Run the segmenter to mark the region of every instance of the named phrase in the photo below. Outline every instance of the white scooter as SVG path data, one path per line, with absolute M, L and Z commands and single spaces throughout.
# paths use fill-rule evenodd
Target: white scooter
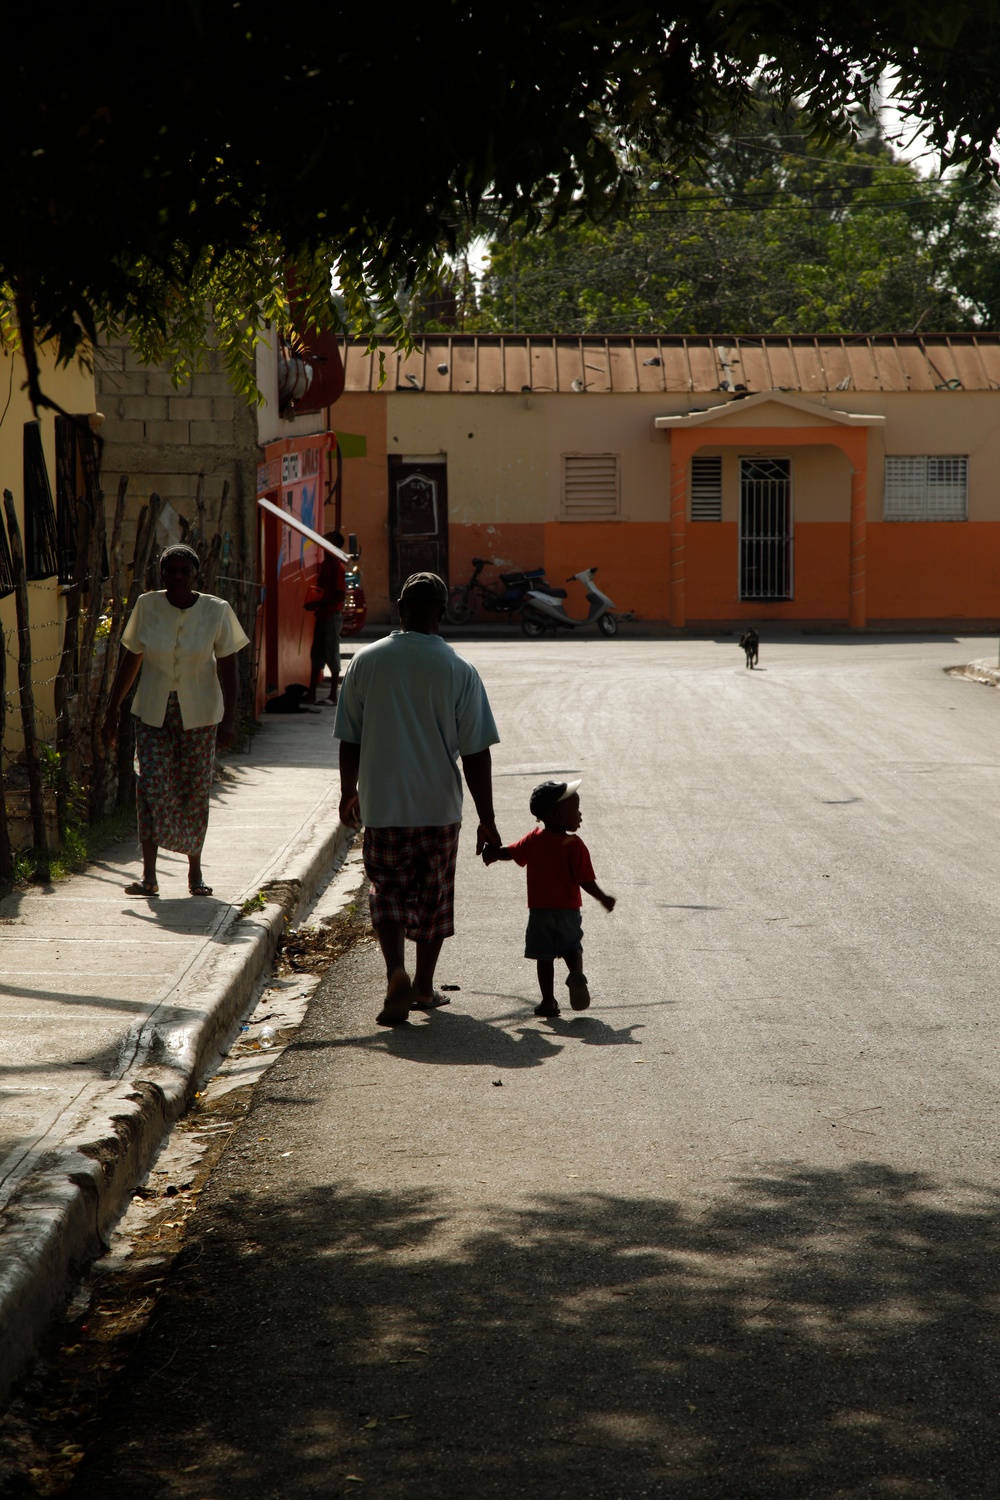
M 608 637 L 617 636 L 619 616 L 614 613 L 614 602 L 594 585 L 593 578 L 598 568 L 592 567 L 573 575 L 567 581 L 577 580 L 583 584 L 587 592 L 588 614 L 583 618 L 575 618 L 568 615 L 561 601 L 566 598 L 566 590 L 553 590 L 548 595 L 531 589 L 527 594 L 523 608 L 521 629 L 526 636 L 534 638 L 561 628 L 577 629 L 596 623 L 601 633 Z M 631 614 L 620 618 L 634 618 Z

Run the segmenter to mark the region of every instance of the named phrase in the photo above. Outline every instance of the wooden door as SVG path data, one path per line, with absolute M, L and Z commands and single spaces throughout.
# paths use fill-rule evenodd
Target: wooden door
M 447 527 L 447 462 L 413 463 L 389 460 L 389 530 L 390 586 L 392 599 L 396 601 L 402 584 L 409 575 L 418 571 L 432 571 L 448 582 Z

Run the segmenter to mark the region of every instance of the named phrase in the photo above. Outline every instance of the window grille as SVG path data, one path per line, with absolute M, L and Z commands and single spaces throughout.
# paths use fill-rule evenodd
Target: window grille
M 691 520 L 697 522 L 722 521 L 722 457 L 694 457 L 691 466 Z
M 27 579 L 40 580 L 57 576 L 59 571 L 56 515 L 43 451 L 40 421 L 24 423 L 23 445 L 24 542 Z
M 790 459 L 766 457 L 740 460 L 740 598 L 744 600 L 775 600 L 793 598 L 793 553 L 791 493 L 791 463 Z
M 565 454 L 563 462 L 563 486 L 561 515 L 563 519 L 596 520 L 615 518 L 620 514 L 620 483 L 618 454 Z
M 885 459 L 884 520 L 889 521 L 965 521 L 967 517 L 967 456 L 892 456 Z

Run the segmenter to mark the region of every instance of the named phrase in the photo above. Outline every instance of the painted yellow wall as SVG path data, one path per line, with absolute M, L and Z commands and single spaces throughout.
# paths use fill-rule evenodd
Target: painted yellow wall
M 540 401 L 519 396 L 467 396 L 442 401 L 441 397 L 414 392 L 385 397 L 387 405 L 386 450 L 389 455 L 427 458 L 435 454 L 447 458 L 449 515 L 452 524 L 490 524 L 543 519 L 547 491 L 545 421 Z
M 450 520 L 455 524 L 534 523 L 559 519 L 563 454 L 572 453 L 619 453 L 623 520 L 661 520 L 668 512 L 669 447 L 652 430 L 653 417 L 689 409 L 690 397 L 678 395 L 490 395 L 445 397 L 415 392 L 368 398 L 387 402 L 386 446 L 389 454 L 425 457 L 438 454 L 447 457 Z
M 56 578 L 28 583 L 31 625 L 32 673 L 38 732 L 42 739 L 55 742 L 54 681 L 61 652 L 64 613 Z M 10 400 L 0 426 L 0 489 L 9 489 L 14 497 L 19 526 L 24 530 L 23 462 L 23 426 L 35 416 L 23 388 L 27 376 L 21 355 L 0 355 L 0 412 Z M 41 350 L 42 389 L 69 414 L 92 413 L 95 409 L 94 376 L 76 366 L 58 367 L 51 352 Z M 13 594 L 0 601 L 0 623 L 6 640 L 6 728 L 3 746 L 8 755 L 17 755 L 22 747 L 17 679 L 16 609 Z M 54 413 L 47 411 L 41 414 L 43 448 L 53 499 L 56 491 Z
M 562 456 L 579 452 L 614 452 L 620 454 L 623 520 L 660 520 L 666 512 L 669 436 L 651 432 L 652 418 L 718 403 L 684 394 L 491 395 L 445 396 L 415 392 L 375 396 L 387 406 L 387 453 L 447 456 L 451 520 L 459 525 L 550 521 L 558 518 Z M 870 429 L 869 516 L 881 518 L 884 454 L 963 453 L 969 456 L 970 521 L 1000 519 L 1000 393 L 844 393 L 826 402 L 827 409 L 886 416 L 886 427 Z M 808 484 L 815 519 L 841 519 L 829 513 L 838 484 L 826 463 L 841 464 L 832 449 L 807 457 L 799 451 L 795 467 Z M 811 413 L 768 402 L 748 409 L 738 402 L 723 422 L 745 426 L 803 426 L 816 422 Z M 726 518 L 735 503 L 736 455 L 729 451 L 724 456 Z M 712 453 L 709 430 L 703 452 Z

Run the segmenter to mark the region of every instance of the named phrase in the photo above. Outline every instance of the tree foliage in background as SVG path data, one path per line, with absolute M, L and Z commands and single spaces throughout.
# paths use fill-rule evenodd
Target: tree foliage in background
M 998 197 L 993 185 L 964 178 L 930 182 L 890 153 L 871 120 L 859 120 L 856 141 L 810 146 L 801 117 L 761 104 L 748 115 L 739 134 L 720 139 L 709 170 L 688 173 L 679 183 L 666 183 L 653 163 L 642 173 L 631 214 L 598 223 L 557 226 L 549 235 L 510 234 L 493 243 L 477 306 L 464 298 L 461 262 L 455 268 L 454 316 L 446 300 L 415 302 L 410 326 L 444 326 L 461 318 L 467 330 L 545 333 L 649 333 L 706 334 L 891 332 L 1000 328 L 1000 239 L 996 216 Z
M 54 339 L 69 360 L 103 332 L 127 326 L 139 352 L 184 374 L 199 361 L 213 323 L 237 388 L 253 389 L 253 343 L 261 316 L 289 325 L 286 272 L 291 265 L 308 320 L 333 318 L 328 269 L 338 273 L 345 316 L 354 328 L 404 332 L 394 293 L 488 204 L 490 213 L 530 231 L 570 214 L 601 218 L 629 198 L 638 155 L 676 168 L 711 157 L 720 129 L 744 108 L 757 82 L 805 106 L 818 141 L 847 138 L 850 107 L 868 101 L 886 67 L 896 67 L 903 110 L 929 123 L 937 146 L 955 160 L 986 171 L 1000 122 L 996 85 L 1000 0 L 887 0 L 874 12 L 867 0 L 729 0 L 727 4 L 570 0 L 483 5 L 470 0 L 432 0 L 393 12 L 391 24 L 375 30 L 365 7 L 313 6 L 299 16 L 255 0 L 164 0 L 152 10 L 122 0 L 94 0 L 88 7 L 23 7 L 6 30 L 4 142 L 0 160 L 0 331 L 24 341 L 33 400 L 43 402 L 33 350 L 38 339 Z

